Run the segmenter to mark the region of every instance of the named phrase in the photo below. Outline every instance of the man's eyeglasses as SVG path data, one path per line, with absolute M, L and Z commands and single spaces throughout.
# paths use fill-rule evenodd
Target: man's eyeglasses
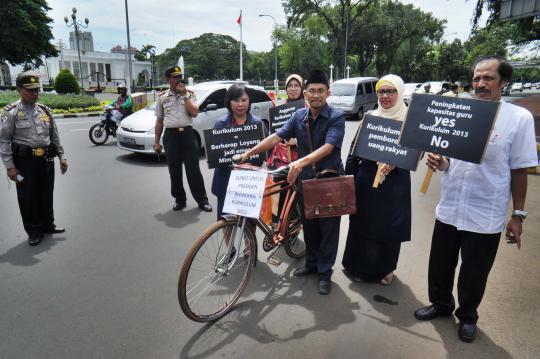
M 383 97 L 381 96 L 387 95 L 389 96 L 397 93 L 397 89 L 380 89 L 376 91 L 377 95 Z
M 318 95 L 320 96 L 324 95 L 327 91 L 327 89 L 323 88 L 315 89 L 311 88 L 307 90 L 307 93 L 312 96 Z

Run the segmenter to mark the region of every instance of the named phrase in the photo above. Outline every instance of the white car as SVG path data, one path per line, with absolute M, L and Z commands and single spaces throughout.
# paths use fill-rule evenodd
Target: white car
M 412 94 L 423 84 L 419 83 L 405 83 L 404 86 L 404 92 L 403 99 L 406 104 L 409 105 L 412 97 Z
M 226 114 L 227 110 L 224 103 L 226 91 L 234 82 L 230 82 L 214 82 L 202 83 L 192 86 L 187 86 L 191 90 L 195 92 L 199 109 L 199 113 L 193 121 L 193 127 L 198 145 L 201 150 L 205 145 L 203 131 L 214 127 L 216 120 Z M 155 112 L 156 102 L 136 112 L 122 120 L 121 124 L 117 131 L 117 146 L 122 149 L 133 152 L 154 154 L 153 148 L 155 137 L 155 123 L 156 119 Z M 266 93 L 258 86 L 248 86 L 251 105 L 250 113 L 259 117 L 268 125 L 269 117 L 269 109 L 275 105 Z
M 525 83 L 523 86 L 524 89 L 529 89 L 529 91 L 532 87 L 532 83 Z
M 517 91 L 522 92 L 523 90 L 523 84 L 519 82 L 518 83 L 514 83 L 511 88 L 511 92 L 513 92 Z

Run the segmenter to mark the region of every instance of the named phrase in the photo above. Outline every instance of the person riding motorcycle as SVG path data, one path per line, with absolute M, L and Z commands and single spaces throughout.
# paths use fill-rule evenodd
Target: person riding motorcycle
M 118 126 L 119 126 L 122 119 L 131 113 L 132 106 L 133 102 L 131 96 L 127 95 L 127 87 L 122 84 L 117 85 L 117 90 L 120 95 L 117 100 L 112 103 L 109 108 L 110 112 L 109 119 L 113 120 Z

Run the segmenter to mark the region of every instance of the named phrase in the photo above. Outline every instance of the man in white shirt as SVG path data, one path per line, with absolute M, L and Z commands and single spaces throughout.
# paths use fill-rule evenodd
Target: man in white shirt
M 536 149 L 534 123 L 531 113 L 525 109 L 502 101 L 482 162 L 475 164 L 430 154 L 427 163 L 431 168 L 444 172 L 441 181 L 441 198 L 436 210 L 436 220 L 433 233 L 428 272 L 428 286 L 430 305 L 416 310 L 415 317 L 420 320 L 429 320 L 439 316 L 450 316 L 454 311 L 455 305 L 452 293 L 455 272 L 460 252 L 462 261 L 459 272 L 457 289 L 459 306 L 455 313 L 460 322 L 458 336 L 463 342 L 472 342 L 475 338 L 478 315 L 477 309 L 483 297 L 489 273 L 496 255 L 502 231 L 506 228 L 506 240 L 521 247 L 522 223 L 527 214 L 524 209 L 527 186 L 527 168 L 538 164 Z M 473 87 L 476 99 L 500 101 L 502 90 L 511 78 L 512 66 L 502 58 L 495 55 L 479 59 L 473 66 Z M 506 224 L 507 210 L 511 194 L 513 202 L 513 211 L 510 219 Z

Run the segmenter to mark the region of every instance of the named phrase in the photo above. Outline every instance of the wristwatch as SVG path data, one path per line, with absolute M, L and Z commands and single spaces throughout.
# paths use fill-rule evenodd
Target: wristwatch
M 519 217 L 522 222 L 523 222 L 525 218 L 526 218 L 528 213 L 526 211 L 522 210 L 513 210 L 512 215 L 512 217 Z

